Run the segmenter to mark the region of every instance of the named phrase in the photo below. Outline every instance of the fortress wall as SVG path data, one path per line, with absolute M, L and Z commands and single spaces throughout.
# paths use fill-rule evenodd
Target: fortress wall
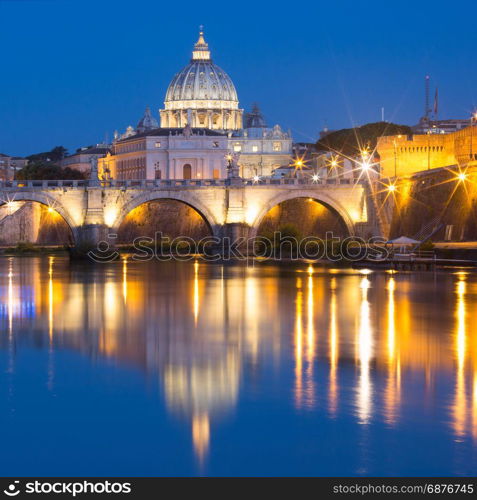
M 397 176 L 411 175 L 419 171 L 453 165 L 456 163 L 454 148 L 454 139 L 452 134 L 431 134 L 429 135 L 414 135 L 410 137 L 404 135 L 396 136 L 383 137 L 378 140 L 377 150 L 380 157 L 381 172 L 384 177 L 394 177 L 396 169 Z
M 388 195 L 388 203 L 393 202 L 390 232 L 390 239 L 403 235 L 414 237 L 427 225 L 432 222 L 431 226 L 442 223 L 443 227 L 432 237 L 432 241 L 445 241 L 446 226 L 452 226 L 451 241 L 477 241 L 477 168 L 470 171 L 466 181 L 458 182 L 454 173 L 445 169 L 403 180 L 398 182 L 396 195 Z M 380 206 L 388 193 L 381 193 Z

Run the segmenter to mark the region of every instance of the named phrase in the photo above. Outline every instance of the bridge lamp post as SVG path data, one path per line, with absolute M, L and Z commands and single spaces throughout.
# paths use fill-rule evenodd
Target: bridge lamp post
M 313 176 L 312 174 L 312 180 L 315 184 L 316 183 L 319 181 L 319 176 L 318 174 L 314 174 Z
M 304 161 L 303 157 L 298 157 L 296 158 L 295 158 L 292 164 L 295 170 L 295 172 L 299 171 L 301 175 L 302 170 L 305 165 L 305 161 Z

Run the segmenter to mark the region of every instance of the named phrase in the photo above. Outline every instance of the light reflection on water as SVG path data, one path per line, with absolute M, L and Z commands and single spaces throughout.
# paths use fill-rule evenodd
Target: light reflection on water
M 114 455 L 128 463 L 122 454 L 137 453 L 124 474 L 349 475 L 433 475 L 474 474 L 477 466 L 477 274 L 470 272 L 395 274 L 331 270 L 299 264 L 284 266 L 207 264 L 203 262 L 136 263 L 125 260 L 107 265 L 71 264 L 63 257 L 0 259 L 0 308 L 2 379 L 2 422 L 14 435 L 21 434 L 22 426 L 37 426 L 37 417 L 24 411 L 30 395 L 40 399 L 42 419 L 57 419 L 57 402 L 63 403 L 63 426 L 74 416 L 67 405 L 89 402 L 90 394 L 81 382 L 86 379 L 106 402 L 87 417 L 92 421 L 116 417 L 112 409 L 121 404 L 141 405 L 143 413 L 138 416 L 151 441 L 129 443 L 129 447 L 104 452 L 96 461 L 91 455 L 79 470 L 51 458 L 35 468 L 35 460 L 22 471 L 22 449 L 1 453 L 0 464 L 13 475 L 58 474 L 58 467 L 67 474 L 116 474 L 104 463 Z M 89 437 L 80 430 L 76 436 L 77 455 L 91 453 L 80 444 Z M 161 441 L 160 455 L 154 468 L 150 463 L 153 441 Z M 61 447 L 60 429 L 51 428 L 49 437 L 51 446 Z M 122 393 L 134 374 L 142 376 L 132 392 Z M 44 456 L 34 443 L 28 448 L 33 457 Z M 63 361 L 73 354 L 80 357 L 73 366 Z M 38 381 L 45 378 L 46 394 Z

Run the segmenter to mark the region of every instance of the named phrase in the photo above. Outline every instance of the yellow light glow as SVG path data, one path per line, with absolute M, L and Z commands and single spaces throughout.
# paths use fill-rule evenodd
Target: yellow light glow
M 48 274 L 49 278 L 48 283 L 48 311 L 49 339 L 51 343 L 53 339 L 53 296 L 54 298 L 53 291 L 53 269 L 54 257 L 50 256 L 49 259 L 49 269 Z
M 124 304 L 126 304 L 127 300 L 127 258 L 124 258 L 123 263 L 123 296 Z
M 295 169 L 300 170 L 305 166 L 306 162 L 304 159 L 303 155 L 302 157 L 299 157 L 295 158 L 292 164 L 292 165 Z
M 458 174 L 458 180 L 462 182 L 466 180 L 467 176 L 467 174 L 466 174 L 462 172 L 463 173 Z
M 365 160 L 369 158 L 369 151 L 366 149 L 362 149 L 360 152 L 362 159 Z
M 387 190 L 390 192 L 395 192 L 396 190 L 396 186 L 395 184 L 391 184 L 387 186 Z
M 197 326 L 199 313 L 199 283 L 198 276 L 199 266 L 199 262 L 196 260 L 194 263 L 194 280 L 193 297 L 194 311 L 193 309 L 194 320 L 195 326 Z
M 117 207 L 111 206 L 109 206 L 105 208 L 104 213 L 104 220 L 105 224 L 109 227 L 112 227 L 118 215 L 118 211 Z
M 13 331 L 13 313 L 14 307 L 13 284 L 13 260 L 10 260 L 9 264 L 8 283 L 8 309 L 9 331 L 9 338 L 11 338 Z
M 455 344 L 457 367 L 456 383 L 454 401 L 452 406 L 453 422 L 453 428 L 456 435 L 461 436 L 465 434 L 467 413 L 466 402 L 466 385 L 464 368 L 465 364 L 467 342 L 466 335 L 466 286 L 465 275 L 459 275 L 459 280 L 456 287 L 457 302 L 456 307 L 456 325 Z
M 259 212 L 259 207 L 257 204 L 253 204 L 249 206 L 248 206 L 246 210 L 245 216 L 245 220 L 247 224 L 252 225 L 257 217 Z M 228 221 L 231 222 L 236 222 L 234 221 Z M 242 222 L 240 221 L 235 221 L 238 222 Z
M 334 415 L 336 411 L 337 407 L 338 386 L 337 383 L 337 366 L 339 354 L 338 329 L 337 304 L 336 289 L 336 279 L 334 276 L 331 281 L 331 294 L 330 309 L 329 346 L 330 368 L 329 397 L 329 406 L 330 412 Z
M 48 207 L 48 213 L 52 214 L 53 213 L 56 211 L 51 207 Z
M 361 296 L 361 305 L 360 309 L 358 345 L 359 353 L 359 366 L 360 370 L 356 404 L 357 406 L 359 420 L 361 424 L 367 424 L 370 419 L 372 411 L 371 405 L 372 401 L 372 384 L 370 374 L 373 351 L 373 346 L 370 305 L 368 298 L 368 291 L 371 285 L 368 278 L 365 275 L 360 282 Z
M 295 316 L 295 330 L 294 334 L 295 354 L 295 401 L 296 407 L 301 408 L 303 401 L 303 391 L 302 382 L 303 372 L 302 374 L 303 366 L 303 339 L 302 308 L 303 300 L 302 283 L 300 278 L 297 278 L 296 286 L 297 290 Z
M 210 427 L 209 416 L 206 414 L 194 414 L 192 421 L 192 437 L 193 441 L 194 449 L 200 461 L 203 460 L 208 451 L 210 439 Z
M 389 362 L 392 363 L 394 359 L 395 355 L 395 301 L 394 297 L 395 287 L 395 281 L 394 277 L 390 277 L 388 284 L 388 333 L 388 352 Z
M 364 161 L 360 163 L 360 168 L 364 171 L 368 171 L 370 168 L 370 164 L 366 161 Z

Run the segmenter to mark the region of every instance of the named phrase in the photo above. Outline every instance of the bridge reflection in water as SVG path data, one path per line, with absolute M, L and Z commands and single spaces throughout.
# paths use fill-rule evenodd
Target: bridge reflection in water
M 104 265 L 71 264 L 62 257 L 0 259 L 0 302 L 1 346 L 8 354 L 8 371 L 14 372 L 18 347 L 30 344 L 48 351 L 48 387 L 52 391 L 56 384 L 55 353 L 71 348 L 96 360 L 109 359 L 125 369 L 140 370 L 159 383 L 157 398 L 164 398 L 168 413 L 188 427 L 198 463 L 206 462 L 214 442 L 214 430 L 237 418 L 241 397 L 253 398 L 268 388 L 277 392 L 281 404 L 300 414 L 321 412 L 330 420 L 349 414 L 362 433 L 361 440 L 368 440 L 371 425 L 378 423 L 391 430 L 410 420 L 409 411 L 438 420 L 455 440 L 472 440 L 477 445 L 477 287 L 476 273 L 408 274 L 371 273 L 321 268 L 299 264 L 286 267 L 207 264 L 203 262 L 136 263 L 125 260 Z M 276 380 L 294 380 L 277 384 Z

